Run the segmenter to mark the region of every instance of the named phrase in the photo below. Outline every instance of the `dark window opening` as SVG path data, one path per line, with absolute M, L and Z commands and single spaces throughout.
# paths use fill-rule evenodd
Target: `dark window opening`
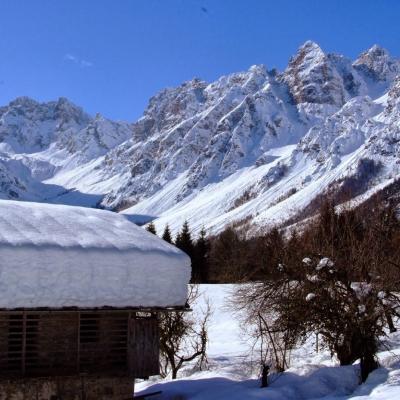
M 25 316 L 25 371 L 28 372 L 31 370 L 33 371 L 39 367 L 39 345 L 38 341 L 39 325 L 39 315 L 29 314 Z
M 139 362 L 145 349 L 149 336 L 144 332 L 140 332 L 140 336 L 134 336 L 137 343 L 138 353 L 132 358 L 132 314 L 124 311 L 112 312 L 94 310 L 82 312 L 46 312 L 18 311 L 0 314 L 0 377 L 32 377 L 63 376 L 82 373 L 118 376 L 132 375 L 136 368 L 135 364 Z
M 79 361 L 81 372 L 98 372 L 104 370 L 118 370 L 122 371 L 127 369 L 128 326 L 128 313 L 115 314 L 107 313 L 82 313 L 80 317 L 80 338 Z
M 97 343 L 99 340 L 99 315 L 94 313 L 92 314 L 80 314 L 80 344 L 93 343 Z
M 8 321 L 8 355 L 7 353 L 8 368 L 10 372 L 15 371 L 21 371 L 23 362 L 23 335 L 23 315 L 10 315 Z
M 109 338 L 110 344 L 110 365 L 113 367 L 125 367 L 127 364 L 127 357 L 128 335 L 128 318 L 114 320 L 112 324 L 110 329 L 112 333 Z
M 16 314 L 8 316 L 8 340 L 7 363 L 7 368 L 10 373 L 14 372 L 24 374 L 25 372 L 36 368 L 38 364 L 38 336 L 39 316 L 32 314 Z

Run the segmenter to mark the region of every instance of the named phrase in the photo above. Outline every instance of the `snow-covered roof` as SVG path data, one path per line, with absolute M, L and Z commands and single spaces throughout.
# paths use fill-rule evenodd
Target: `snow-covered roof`
M 186 299 L 186 290 L 190 275 L 190 258 L 178 249 L 139 227 L 122 215 L 107 211 L 78 207 L 0 200 L 0 308 L 71 307 L 91 308 L 96 307 L 161 307 L 184 306 Z

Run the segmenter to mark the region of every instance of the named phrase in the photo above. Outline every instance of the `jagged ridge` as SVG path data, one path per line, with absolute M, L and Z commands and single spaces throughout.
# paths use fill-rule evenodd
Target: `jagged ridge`
M 383 166 L 367 177 L 366 190 L 393 178 L 398 174 L 399 110 L 399 83 L 400 63 L 380 47 L 374 46 L 353 62 L 340 55 L 325 53 L 316 43 L 306 42 L 289 62 L 287 69 L 282 73 L 254 65 L 248 71 L 225 76 L 210 84 L 196 78 L 176 88 L 166 89 L 151 98 L 142 118 L 132 124 L 110 121 L 99 115 L 93 118 L 65 99 L 47 103 L 39 103 L 27 98 L 19 98 L 0 109 L 0 197 L 107 207 L 116 210 L 132 206 L 125 212 L 156 217 L 160 226 L 169 221 L 174 229 L 188 218 L 196 229 L 203 225 L 216 230 L 228 223 L 250 218 L 260 224 L 289 218 L 332 184 L 359 173 L 360 164 L 367 160 Z

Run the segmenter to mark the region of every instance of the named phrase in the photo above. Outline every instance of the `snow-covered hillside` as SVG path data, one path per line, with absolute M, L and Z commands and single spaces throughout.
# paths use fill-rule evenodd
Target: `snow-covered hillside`
M 204 225 L 210 231 L 220 230 L 225 224 L 251 219 L 260 224 L 288 219 L 306 206 L 317 196 L 329 188 L 347 184 L 349 177 L 356 195 L 393 180 L 400 173 L 398 161 L 400 137 L 400 61 L 392 57 L 382 48 L 374 46 L 353 61 L 336 54 L 326 54 L 316 43 L 306 42 L 290 60 L 286 71 L 269 70 L 263 66 L 253 66 L 247 71 L 224 76 L 211 84 L 195 78 L 176 88 L 165 89 L 152 98 L 142 117 L 132 124 L 110 121 L 99 115 L 93 118 L 65 99 L 41 104 L 27 98 L 19 98 L 0 109 L 0 198 L 105 207 L 129 214 L 143 222 L 156 217 L 156 226 L 161 229 L 168 222 L 174 231 L 187 219 L 194 230 Z
M 233 285 L 201 285 L 202 296 L 194 306 L 194 313 L 205 308 L 205 299 L 209 299 L 214 311 L 210 321 L 209 332 L 210 347 L 208 352 L 209 368 L 204 371 L 196 371 L 191 367 L 186 367 L 177 381 L 162 380 L 156 377 L 135 385 L 135 390 L 141 393 L 163 391 L 153 399 L 166 400 L 182 399 L 189 400 L 237 400 L 247 399 L 296 400 L 322 399 L 329 400 L 343 400 L 347 399 L 362 400 L 394 400 L 400 398 L 400 333 L 393 333 L 384 339 L 384 345 L 378 354 L 380 368 L 372 372 L 364 384 L 359 385 L 359 365 L 339 367 L 337 361 L 332 359 L 328 350 L 320 347 L 316 352 L 315 338 L 311 337 L 306 343 L 292 352 L 290 368 L 283 374 L 270 374 L 270 387 L 261 390 L 257 354 L 251 352 L 251 342 L 246 341 L 242 334 L 238 320 L 233 316 L 228 300 L 232 292 Z

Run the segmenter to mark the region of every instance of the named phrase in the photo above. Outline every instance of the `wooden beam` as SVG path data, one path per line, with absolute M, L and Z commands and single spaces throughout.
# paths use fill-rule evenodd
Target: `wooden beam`
M 0 308 L 0 314 L 6 314 L 4 315 L 15 314 L 20 314 L 24 313 L 28 314 L 32 313 L 36 314 L 45 313 L 69 313 L 73 312 L 94 313 L 117 313 L 130 311 L 133 312 L 163 313 L 174 312 L 189 312 L 193 310 L 189 308 L 182 306 L 178 306 L 174 307 L 138 307 L 116 308 L 109 307 L 101 308 L 80 308 L 76 307 L 66 308 L 59 308 L 55 309 L 49 308 L 22 308 L 8 309 Z
M 22 328 L 23 332 L 22 345 L 22 364 L 21 368 L 22 372 L 22 376 L 25 376 L 26 370 L 26 312 L 24 312 L 23 315 L 23 319 Z
M 78 320 L 77 323 L 77 372 L 79 375 L 80 371 L 80 333 L 80 312 L 78 312 L 77 315 Z

